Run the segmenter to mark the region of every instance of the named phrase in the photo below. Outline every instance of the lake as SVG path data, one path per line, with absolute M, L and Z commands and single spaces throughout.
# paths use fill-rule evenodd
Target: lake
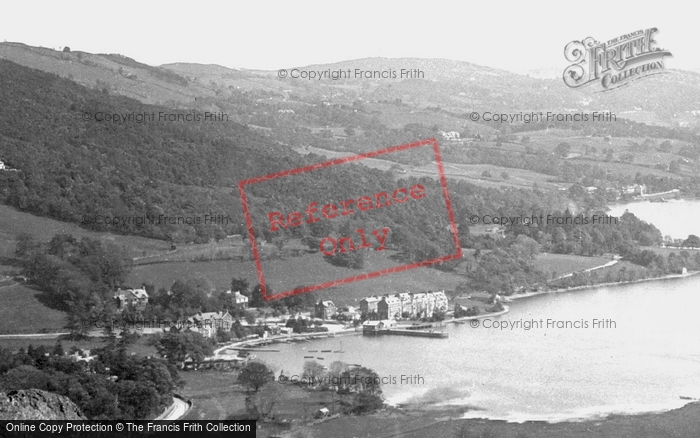
M 256 353 L 259 358 L 288 374 L 301 374 L 305 355 L 323 357 L 322 363 L 328 365 L 336 359 L 373 368 L 387 383 L 381 386 L 388 402 L 428 405 L 459 405 L 476 407 L 467 416 L 519 421 L 530 420 L 556 421 L 589 418 L 614 412 L 633 413 L 673 409 L 686 403 L 679 396 L 700 397 L 700 320 L 697 313 L 700 308 L 700 276 L 681 279 L 667 280 L 536 296 L 510 303 L 510 312 L 499 318 L 484 320 L 475 328 L 467 324 L 448 326 L 449 339 L 438 339 L 392 336 L 369 337 L 348 336 L 294 344 L 278 344 L 279 353 Z M 688 211 L 698 209 L 697 202 L 677 201 L 691 205 L 673 205 L 672 210 L 686 218 L 694 217 Z M 345 353 L 309 353 L 309 350 L 341 350 Z M 659 210 L 676 203 L 655 204 Z M 656 225 L 663 231 L 664 225 L 657 219 Z M 493 327 L 505 324 L 505 329 Z

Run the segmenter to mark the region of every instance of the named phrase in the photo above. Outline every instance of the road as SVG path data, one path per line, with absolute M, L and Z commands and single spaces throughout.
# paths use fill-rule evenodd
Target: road
M 173 404 L 169 407 L 159 416 L 153 420 L 161 420 L 168 421 L 177 420 L 186 414 L 186 413 L 189 408 L 189 404 L 183 400 L 178 397 L 173 397 Z

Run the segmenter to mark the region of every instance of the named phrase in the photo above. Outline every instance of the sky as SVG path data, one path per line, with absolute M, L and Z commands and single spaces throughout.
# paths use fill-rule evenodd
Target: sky
M 179 62 L 218 64 L 226 67 L 271 70 L 370 57 L 391 57 L 447 58 L 517 72 L 541 69 L 565 69 L 569 64 L 563 55 L 566 43 L 588 37 L 604 41 L 642 29 L 657 27 L 656 45 L 672 52 L 673 57 L 665 60 L 667 68 L 700 69 L 695 31 L 697 16 L 691 2 L 663 1 L 618 2 L 588 0 L 584 2 L 540 1 L 416 1 L 412 2 L 358 1 L 339 3 L 301 0 L 287 1 L 182 2 L 133 1 L 15 2 L 4 5 L 0 20 L 0 40 L 59 49 L 63 47 L 94 53 L 118 53 L 151 65 Z

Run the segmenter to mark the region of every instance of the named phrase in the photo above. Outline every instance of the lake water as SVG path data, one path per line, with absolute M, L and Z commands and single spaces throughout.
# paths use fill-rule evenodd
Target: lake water
M 288 374 L 301 374 L 305 354 L 323 358 L 326 365 L 337 359 L 370 367 L 388 382 L 382 386 L 387 402 L 444 405 L 466 405 L 480 408 L 466 415 L 515 421 L 534 420 L 558 421 L 568 419 L 589 418 L 614 412 L 636 413 L 673 409 L 686 403 L 679 396 L 700 397 L 700 276 L 683 279 L 643 283 L 532 297 L 510 303 L 510 313 L 498 318 L 483 321 L 475 329 L 468 324 L 448 326 L 449 339 L 436 339 L 394 336 L 369 337 L 351 336 L 287 345 L 278 343 L 279 353 L 257 353 L 258 357 Z M 340 350 L 345 353 L 309 353 L 309 350 Z M 503 329 L 488 327 L 503 323 L 517 325 Z M 401 384 L 402 376 L 420 376 Z M 686 202 L 688 210 L 698 208 L 697 203 Z M 686 209 L 682 217 L 693 218 Z M 535 322 L 528 331 L 526 322 Z M 670 204 L 655 204 L 665 208 Z M 568 328 L 556 326 L 568 323 Z
M 700 201 L 672 200 L 663 203 L 639 202 L 611 206 L 609 214 L 618 217 L 628 210 L 640 219 L 653 224 L 660 230 L 663 236 L 669 235 L 674 238 L 685 239 L 690 234 L 700 235 L 700 224 L 697 219 L 700 215 Z

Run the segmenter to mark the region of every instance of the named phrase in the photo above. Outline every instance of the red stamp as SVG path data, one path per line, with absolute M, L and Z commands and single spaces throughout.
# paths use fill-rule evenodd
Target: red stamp
M 367 153 L 345 157 L 240 181 L 238 186 L 259 283 L 265 301 L 277 299 L 368 279 L 461 258 L 462 252 L 441 159 L 437 139 L 431 139 L 392 147 Z M 296 287 L 282 292 L 269 294 L 265 279 L 260 252 L 253 223 L 245 188 L 251 185 L 321 170 L 331 167 L 423 147 L 428 148 L 432 146 L 442 195 L 446 209 L 449 232 L 455 249 L 454 253 L 415 262 L 351 276 L 324 281 L 312 285 Z M 317 225 L 324 226 L 323 222 L 356 216 L 366 217 L 372 210 L 390 208 L 399 208 L 412 202 L 421 202 L 427 195 L 426 187 L 418 182 L 397 187 L 392 190 L 368 190 L 364 194 L 333 201 L 310 200 L 296 211 L 270 208 L 265 217 L 265 232 L 272 233 L 292 230 L 303 225 Z M 377 251 L 385 250 L 390 229 L 386 226 L 372 229 L 356 228 L 351 235 L 325 237 L 320 241 L 319 250 L 325 257 L 371 248 Z

